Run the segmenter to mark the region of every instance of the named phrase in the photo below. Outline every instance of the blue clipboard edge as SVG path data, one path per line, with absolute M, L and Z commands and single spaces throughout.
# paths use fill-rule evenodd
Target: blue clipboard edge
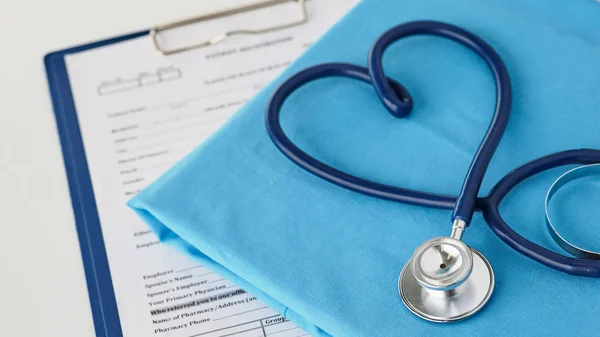
M 75 220 L 84 268 L 96 336 L 117 337 L 123 336 L 121 325 L 99 218 L 83 143 L 65 61 L 65 55 L 100 47 L 147 35 L 150 31 L 142 31 L 49 53 L 44 58 L 48 84 L 59 135 Z

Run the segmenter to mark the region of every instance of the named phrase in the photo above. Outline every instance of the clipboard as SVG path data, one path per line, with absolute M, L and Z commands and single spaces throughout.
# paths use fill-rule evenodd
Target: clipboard
M 150 29 L 77 46 L 47 54 L 44 60 L 50 94 L 60 140 L 80 247 L 96 335 L 110 337 L 123 336 L 108 260 L 83 142 L 65 59 L 66 55 L 102 47 L 145 36 L 150 35 L 156 51 L 166 57 L 175 54 L 217 44 L 234 35 L 253 34 L 261 34 L 302 24 L 308 21 L 305 0 L 261 0 L 242 6 L 168 23 L 160 24 Z M 300 14 L 299 18 L 291 21 L 252 29 L 236 29 L 225 31 L 210 39 L 185 46 L 170 49 L 163 46 L 160 35 L 167 31 L 201 22 L 277 5 L 289 2 L 297 2 Z

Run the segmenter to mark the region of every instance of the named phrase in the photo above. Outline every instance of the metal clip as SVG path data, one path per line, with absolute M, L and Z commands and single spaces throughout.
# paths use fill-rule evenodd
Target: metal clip
M 308 18 L 305 0 L 262 0 L 258 2 L 204 15 L 189 18 L 178 21 L 167 23 L 157 25 L 150 30 L 150 35 L 156 50 L 161 54 L 165 56 L 200 48 L 217 44 L 232 35 L 245 34 L 260 34 L 278 30 L 302 24 L 306 22 Z M 255 10 L 292 1 L 297 2 L 300 7 L 301 16 L 300 19 L 290 21 L 285 23 L 258 29 L 238 29 L 224 32 L 208 40 L 193 45 L 167 50 L 163 49 L 158 41 L 158 33 L 196 23 L 222 17 Z

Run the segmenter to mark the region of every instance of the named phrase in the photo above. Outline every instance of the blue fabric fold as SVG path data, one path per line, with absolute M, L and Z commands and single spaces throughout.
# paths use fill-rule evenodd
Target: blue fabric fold
M 423 240 L 449 234 L 451 212 L 405 205 L 367 197 L 327 183 L 297 168 L 272 146 L 264 127 L 264 111 L 272 92 L 288 75 L 321 62 L 349 62 L 365 66 L 369 47 L 380 34 L 392 26 L 412 20 L 438 20 L 458 25 L 482 37 L 497 50 L 507 64 L 515 95 L 510 123 L 483 183 L 482 196 L 511 169 L 537 157 L 562 150 L 578 148 L 600 148 L 600 97 L 597 90 L 600 79 L 600 4 L 590 0 L 517 1 L 443 0 L 364 0 L 277 79 L 241 109 L 224 127 L 129 202 L 165 243 L 199 259 L 255 295 L 315 336 L 488 335 L 598 335 L 600 280 L 569 276 L 539 265 L 506 247 L 487 227 L 478 214 L 463 239 L 491 261 L 496 275 L 496 290 L 490 303 L 477 315 L 461 323 L 442 325 L 420 320 L 404 307 L 398 294 L 397 281 L 400 269 Z M 412 93 L 416 106 L 410 118 L 395 119 L 385 112 L 372 87 L 343 78 L 325 78 L 301 88 L 283 104 L 282 127 L 301 148 L 329 165 L 378 182 L 446 194 L 457 194 L 473 154 L 489 122 L 494 104 L 494 86 L 487 66 L 470 51 L 450 41 L 434 37 L 414 37 L 393 44 L 384 56 L 386 74 L 404 84 Z M 566 168 L 558 168 L 529 179 L 516 188 L 501 206 L 501 213 L 515 230 L 534 242 L 560 252 L 544 228 L 543 201 L 548 187 Z M 579 230 L 598 233 L 597 222 L 577 223 Z M 599 189 L 587 188 L 580 193 L 597 193 Z M 571 212 L 566 220 L 578 218 Z

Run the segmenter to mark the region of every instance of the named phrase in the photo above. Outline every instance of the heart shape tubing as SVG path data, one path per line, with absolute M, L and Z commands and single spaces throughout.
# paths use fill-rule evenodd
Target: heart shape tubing
M 511 104 L 511 86 L 507 70 L 501 58 L 491 46 L 475 35 L 461 28 L 449 24 L 432 21 L 415 21 L 393 27 L 378 38 L 371 49 L 368 59 L 368 68 L 348 64 L 336 63 L 321 64 L 304 70 L 286 80 L 273 95 L 266 113 L 266 125 L 268 133 L 275 144 L 289 159 L 306 170 L 330 182 L 355 191 L 376 197 L 406 203 L 431 207 L 454 209 L 452 221 L 461 220 L 468 224 L 475 210 L 478 192 L 488 166 L 497 147 L 508 122 Z M 316 79 L 331 76 L 342 76 L 357 79 L 373 85 L 380 99 L 390 114 L 398 118 L 407 116 L 411 112 L 413 105 L 411 96 L 402 85 L 386 77 L 383 70 L 382 57 L 385 50 L 392 43 L 402 38 L 416 35 L 431 35 L 443 37 L 460 43 L 474 51 L 488 64 L 495 81 L 497 97 L 495 109 L 492 120 L 473 159 L 464 181 L 462 189 L 458 197 L 453 197 L 405 189 L 371 182 L 337 170 L 315 159 L 294 145 L 283 131 L 280 125 L 279 114 L 285 99 L 299 87 L 306 83 Z
M 422 206 L 454 210 L 452 220 L 462 220 L 468 224 L 475 210 L 481 211 L 489 227 L 506 243 L 518 252 L 546 266 L 569 274 L 592 277 L 600 277 L 600 260 L 572 258 L 555 253 L 524 238 L 509 227 L 499 214 L 499 205 L 508 192 L 522 181 L 533 175 L 555 167 L 571 164 L 588 164 L 600 162 L 600 150 L 584 149 L 565 151 L 536 159 L 512 171 L 499 181 L 486 198 L 477 197 L 483 177 L 507 124 L 511 105 L 511 85 L 505 65 L 493 48 L 474 34 L 455 26 L 435 21 L 414 21 L 394 27 L 378 38 L 371 49 L 368 59 L 368 68 L 344 63 L 329 63 L 317 65 L 303 70 L 284 81 L 274 93 L 267 109 L 265 119 L 267 132 L 275 145 L 287 158 L 307 171 L 336 185 L 364 194 L 383 199 Z M 399 118 L 407 116 L 413 108 L 412 96 L 403 85 L 385 76 L 382 64 L 383 53 L 390 44 L 404 37 L 421 34 L 440 36 L 460 43 L 470 48 L 483 58 L 491 69 L 496 85 L 497 102 L 491 123 L 473 159 L 459 196 L 451 196 L 412 190 L 366 180 L 336 169 L 316 159 L 300 149 L 286 136 L 280 124 L 279 114 L 285 99 L 299 87 L 309 82 L 323 77 L 338 76 L 352 78 L 373 85 L 380 99 L 390 114 Z

